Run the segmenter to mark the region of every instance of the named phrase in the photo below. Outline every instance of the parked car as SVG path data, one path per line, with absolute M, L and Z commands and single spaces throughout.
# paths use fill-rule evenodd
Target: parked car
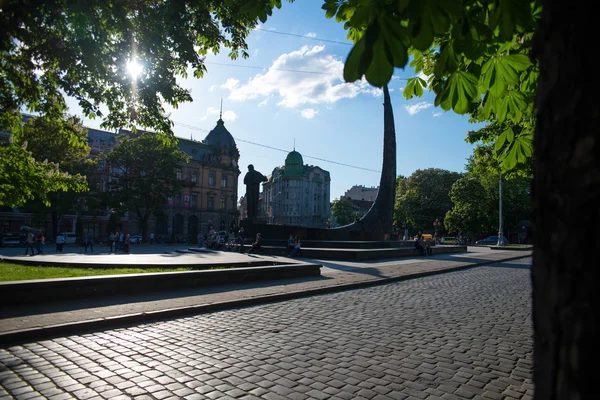
M 452 245 L 459 244 L 459 242 L 458 238 L 454 237 L 442 237 L 440 240 L 440 244 L 445 245 Z
M 24 245 L 25 242 L 23 237 L 19 235 L 13 234 L 6 234 L 8 235 L 3 235 L 0 241 L 0 245 L 4 247 L 11 246 L 17 246 Z
M 140 235 L 133 235 L 135 236 L 131 236 L 130 239 L 131 244 L 138 244 L 142 242 L 142 236 Z
M 60 235 L 63 235 L 65 238 L 65 243 L 68 244 L 72 244 L 77 243 L 77 236 L 75 232 L 61 232 Z
M 494 245 L 498 243 L 499 236 L 490 236 L 486 238 L 475 242 L 477 243 L 475 244 L 490 244 Z M 508 243 L 508 241 L 505 236 L 504 239 L 504 243 Z

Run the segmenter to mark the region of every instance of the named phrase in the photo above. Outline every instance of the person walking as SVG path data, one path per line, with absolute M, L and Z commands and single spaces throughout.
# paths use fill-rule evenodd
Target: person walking
M 125 234 L 122 232 L 120 232 L 118 236 L 119 243 L 118 245 L 120 250 L 124 251 L 124 246 Z
M 244 229 L 242 226 L 238 232 L 238 236 L 236 240 L 240 247 L 239 253 L 244 253 L 244 243 L 245 239 L 244 234 Z
M 130 234 L 128 234 L 125 236 L 124 243 L 124 251 L 127 253 L 125 254 L 130 254 L 131 246 L 131 241 Z
M 58 234 L 56 238 L 56 248 L 57 252 L 62 252 L 66 240 L 63 234 Z
M 30 231 L 29 230 L 26 239 L 26 243 L 25 254 L 23 255 L 27 256 L 28 254 L 29 249 L 31 249 L 31 256 L 33 256 L 35 255 L 34 244 L 34 236 L 32 232 Z
M 85 240 L 85 246 L 84 253 L 87 252 L 88 246 L 90 247 L 90 252 L 94 253 L 93 252 L 93 235 L 91 230 L 89 230 Z
M 41 249 L 42 243 L 41 245 L 43 235 L 41 229 L 38 229 L 38 230 L 35 236 L 35 241 L 37 253 L 38 255 L 43 252 L 43 249 Z
M 109 236 L 108 242 L 109 246 L 109 254 L 112 253 L 113 253 L 113 247 L 115 243 L 115 233 L 111 232 Z
M 153 244 L 154 244 L 155 236 L 154 232 L 153 234 L 152 232 L 150 235 L 150 243 Z
M 43 232 L 40 231 L 40 235 L 38 247 L 38 254 L 42 254 L 44 253 L 45 239 L 45 235 L 44 237 Z

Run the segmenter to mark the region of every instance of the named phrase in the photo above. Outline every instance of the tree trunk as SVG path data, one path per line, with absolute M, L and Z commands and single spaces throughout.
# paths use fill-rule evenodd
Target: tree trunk
M 383 86 L 384 98 L 384 138 L 382 171 L 378 194 L 373 205 L 365 215 L 359 221 L 337 229 L 350 230 L 359 230 L 373 233 L 386 234 L 391 234 L 393 219 L 395 193 L 396 173 L 396 143 L 395 126 L 389 91 L 387 85 Z
M 600 150 L 599 145 L 600 119 L 597 95 L 600 83 L 594 76 L 595 51 L 590 40 L 595 37 L 593 13 L 564 0 L 544 0 L 542 19 L 535 36 L 533 56 L 540 61 L 540 75 L 536 100 L 538 115 L 535 140 L 535 165 L 533 193 L 533 227 L 534 257 L 532 273 L 533 288 L 534 366 L 535 399 L 571 399 L 596 398 L 598 393 L 596 378 L 597 363 L 594 357 L 600 325 L 598 314 L 600 310 L 600 296 L 597 291 L 598 279 L 600 237 L 595 231 L 600 223 Z

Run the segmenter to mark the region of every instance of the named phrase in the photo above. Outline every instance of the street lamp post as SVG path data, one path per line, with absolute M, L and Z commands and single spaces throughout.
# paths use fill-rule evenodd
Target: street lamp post
M 502 174 L 500 171 L 499 182 L 499 226 L 498 239 L 497 246 L 503 246 L 505 245 L 504 241 L 503 228 L 503 223 L 502 190 Z

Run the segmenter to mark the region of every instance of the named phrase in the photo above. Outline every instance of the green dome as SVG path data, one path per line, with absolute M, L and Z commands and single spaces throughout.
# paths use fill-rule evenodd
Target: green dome
M 303 159 L 300 153 L 294 150 L 294 151 L 290 152 L 286 158 L 285 162 L 285 166 L 284 175 L 289 176 L 293 175 L 294 176 L 303 175 Z

